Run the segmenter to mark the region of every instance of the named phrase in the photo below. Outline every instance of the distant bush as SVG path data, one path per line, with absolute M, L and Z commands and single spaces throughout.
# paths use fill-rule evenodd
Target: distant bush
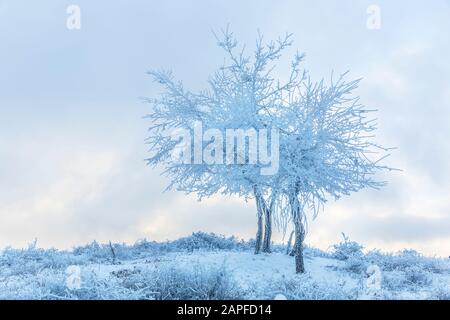
M 363 257 L 364 253 L 362 252 L 363 246 L 358 243 L 354 241 L 350 241 L 348 237 L 343 233 L 342 232 L 343 237 L 343 241 L 340 242 L 340 243 L 333 246 L 334 251 L 332 255 L 333 258 L 340 260 L 346 260 L 350 258 L 359 257 Z
M 365 258 L 362 254 L 362 256 L 358 255 L 351 255 L 353 256 L 349 256 L 344 262 L 342 268 L 347 271 L 358 274 L 362 274 L 365 273 L 370 264 Z
M 426 289 L 431 286 L 432 282 L 432 274 L 431 274 L 425 270 L 412 266 L 414 267 L 410 267 L 404 271 L 389 271 L 383 273 L 383 288 L 395 292 L 407 290 L 415 292 L 414 291 Z
M 430 273 L 426 270 L 417 265 L 414 265 L 407 267 L 404 271 L 406 279 L 409 283 L 415 286 L 419 286 L 421 287 L 430 285 L 432 282 L 432 277 Z
M 400 271 L 391 271 L 389 272 L 384 272 L 383 275 L 382 287 L 387 290 L 392 291 L 398 291 L 403 290 L 409 286 L 410 284 L 406 278 L 404 272 Z
M 72 251 L 75 256 L 83 257 L 89 262 L 97 262 L 102 263 L 115 262 L 120 263 L 121 260 L 129 260 L 141 258 L 152 257 L 156 255 L 162 255 L 171 252 L 191 252 L 197 250 L 252 250 L 254 247 L 254 240 L 240 240 L 235 237 L 226 237 L 222 235 L 218 235 L 213 233 L 196 232 L 191 235 L 172 241 L 157 242 L 144 239 L 138 241 L 132 245 L 115 243 L 111 244 L 100 244 L 95 241 L 86 245 L 75 247 Z
M 73 249 L 74 255 L 83 256 L 87 257 L 88 261 L 97 262 L 113 261 L 113 253 L 110 246 L 106 244 L 98 244 L 95 240 L 89 244 L 82 246 L 77 247 Z M 115 244 L 114 247 L 118 247 L 120 245 Z
M 177 240 L 171 242 L 170 245 L 176 248 L 190 251 L 202 249 L 213 250 L 239 250 L 248 249 L 253 247 L 252 243 L 243 240 L 239 240 L 233 236 L 231 237 L 226 237 L 222 235 L 217 235 L 213 233 L 195 232 L 190 236 L 181 238 Z
M 379 265 L 382 269 L 387 271 L 404 270 L 412 266 L 417 266 L 426 271 L 436 273 L 441 273 L 446 268 L 444 263 L 442 259 L 436 258 L 425 257 L 416 251 L 414 250 L 404 250 L 394 254 L 392 253 L 382 253 L 378 250 L 374 250 L 369 252 L 366 256 L 367 259 Z
M 305 245 L 304 250 L 304 256 L 315 257 L 332 258 L 332 254 L 329 253 L 324 251 L 317 248 L 312 247 L 307 245 Z
M 349 239 L 346 235 L 342 233 L 344 239 L 340 243 L 333 246 L 333 251 L 330 257 L 340 260 L 344 262 L 342 268 L 345 270 L 355 273 L 362 273 L 366 270 L 369 265 L 362 250 L 363 246 L 356 242 Z
M 78 257 L 67 251 L 60 251 L 53 249 L 49 249 L 47 250 L 36 247 L 36 241 L 24 249 L 15 249 L 8 247 L 3 250 L 0 255 L 0 275 L 7 276 L 30 274 L 35 274 L 44 269 L 57 269 L 64 268 L 70 265 L 79 264 L 84 264 L 88 261 L 83 257 Z

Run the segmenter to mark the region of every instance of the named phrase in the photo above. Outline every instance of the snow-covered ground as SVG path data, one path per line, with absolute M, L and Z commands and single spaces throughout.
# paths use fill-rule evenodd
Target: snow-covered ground
M 306 274 L 295 274 L 293 257 L 286 254 L 286 248 L 280 245 L 273 246 L 273 253 L 255 255 L 252 251 L 253 243 L 204 233 L 196 233 L 191 236 L 170 242 L 161 243 L 141 241 L 132 246 L 116 244 L 99 245 L 95 243 L 69 251 L 43 250 L 34 245 L 22 250 L 7 248 L 0 255 L 0 298 L 5 299 L 301 299 L 450 299 L 450 260 L 424 257 L 414 251 L 408 250 L 395 254 L 386 254 L 375 251 L 363 253 L 361 245 L 347 240 L 335 246 L 331 253 L 309 248 L 305 249 Z

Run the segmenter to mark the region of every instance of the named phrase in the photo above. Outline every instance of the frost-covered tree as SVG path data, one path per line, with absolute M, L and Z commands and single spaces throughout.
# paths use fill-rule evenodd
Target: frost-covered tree
M 373 111 L 364 107 L 351 92 L 358 87 L 359 80 L 346 82 L 343 75 L 336 80 L 313 82 L 307 74 L 299 68 L 304 55 L 296 54 L 291 64 L 290 72 L 284 81 L 273 78 L 274 63 L 281 58 L 281 52 L 292 44 L 291 34 L 265 45 L 262 36 L 257 37 L 255 55 L 247 56 L 243 50 L 238 50 L 236 40 L 227 29 L 217 43 L 226 53 L 227 61 L 209 80 L 209 88 L 197 93 L 186 90 L 180 82 L 176 82 L 170 72 L 158 71 L 149 72 L 165 89 L 158 98 L 147 99 L 154 107 L 148 117 L 152 120 L 148 141 L 152 155 L 147 162 L 152 165 L 164 165 L 164 174 L 171 180 L 168 188 L 195 194 L 201 199 L 218 193 L 238 195 L 247 199 L 251 197 L 255 199 L 257 211 L 257 229 L 255 254 L 261 251 L 270 252 L 270 247 L 273 218 L 284 229 L 288 221 L 293 221 L 295 236 L 294 252 L 297 272 L 304 272 L 303 245 L 307 227 L 307 215 L 309 211 L 314 218 L 329 197 L 336 199 L 367 187 L 376 188 L 383 186 L 384 182 L 376 180 L 374 175 L 379 171 L 390 168 L 380 164 L 386 150 L 373 141 L 376 124 L 370 116 Z M 262 131 L 271 131 L 266 144 L 273 146 L 275 140 L 274 131 L 280 144 L 269 152 L 279 152 L 279 163 L 276 171 L 269 174 L 261 174 L 266 164 L 251 162 L 252 150 L 251 136 Z M 230 146 L 224 139 L 228 129 L 242 130 L 243 144 L 248 153 L 243 153 L 234 143 Z M 266 229 L 263 235 L 263 219 Z M 190 143 L 193 134 L 194 146 Z M 230 158 L 238 161 L 229 162 Z
M 188 161 L 181 163 L 172 156 L 179 151 L 180 139 L 172 134 L 174 130 L 192 131 L 195 137 L 195 128 L 200 123 L 205 133 L 205 140 L 200 148 L 207 151 L 207 155 L 215 157 L 221 147 L 221 154 L 226 154 L 230 149 L 225 150 L 226 144 L 219 136 L 225 136 L 226 129 L 243 129 L 245 135 L 250 135 L 253 130 L 269 130 L 274 127 L 274 116 L 285 91 L 289 91 L 298 86 L 305 77 L 298 69 L 302 56 L 296 55 L 292 63 L 289 78 L 283 83 L 272 76 L 274 64 L 281 56 L 281 52 L 292 43 L 290 33 L 276 41 L 265 44 L 261 35 L 257 38 L 254 56 L 246 56 L 243 50 L 238 50 L 236 41 L 232 33 L 226 30 L 218 40 L 218 44 L 226 53 L 227 61 L 209 80 L 209 89 L 196 93 L 185 90 L 181 82 L 174 81 L 171 73 L 163 71 L 151 71 L 150 75 L 158 82 L 164 86 L 164 92 L 159 98 L 147 99 L 153 106 L 153 110 L 148 116 L 152 121 L 148 142 L 153 156 L 147 160 L 150 165 L 162 164 L 165 168 L 164 172 L 171 181 L 168 187 L 189 193 L 196 193 L 199 198 L 211 196 L 216 193 L 235 194 L 247 198 L 251 196 L 255 199 L 257 211 L 257 229 L 255 253 L 261 251 L 270 252 L 272 228 L 272 216 L 279 193 L 271 188 L 275 180 L 274 175 L 262 175 L 260 170 L 264 167 L 261 163 L 253 164 L 246 159 L 235 165 L 228 165 L 226 159 L 216 158 L 214 163 L 206 163 L 201 159 L 195 159 L 195 149 L 188 145 L 188 150 L 182 150 Z M 243 158 L 238 149 L 233 149 L 232 158 Z M 263 235 L 263 218 L 265 222 L 265 231 Z M 246 148 L 250 147 L 247 141 Z
M 290 218 L 294 224 L 295 238 L 294 253 L 296 260 L 296 272 L 304 273 L 303 246 L 306 231 L 308 210 L 315 217 L 329 197 L 336 199 L 365 188 L 381 188 L 386 182 L 376 180 L 374 175 L 381 170 L 392 169 L 379 163 L 387 156 L 387 149 L 375 143 L 374 134 L 376 127 L 375 119 L 370 116 L 376 110 L 370 110 L 358 102 L 359 98 L 351 93 L 358 87 L 359 80 L 346 82 L 343 74 L 334 82 L 333 77 L 327 86 L 324 81 L 314 82 L 306 78 L 301 85 L 288 92 L 283 105 L 278 109 L 276 122 L 281 129 L 280 138 L 280 164 L 278 184 L 272 187 L 279 189 L 284 215 Z

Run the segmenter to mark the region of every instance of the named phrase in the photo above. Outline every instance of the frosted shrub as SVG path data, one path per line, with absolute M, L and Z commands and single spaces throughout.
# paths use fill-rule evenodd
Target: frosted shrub
M 280 294 L 284 296 L 289 300 L 345 300 L 354 299 L 357 293 L 355 289 L 347 289 L 344 282 L 339 281 L 327 282 L 324 278 L 324 281 L 318 281 L 313 279 L 308 275 L 306 274 L 301 276 L 275 279 L 268 281 L 268 285 L 261 290 L 263 294 L 262 299 L 272 299 L 276 294 Z M 258 299 L 261 297 L 255 297 Z
M 100 244 L 95 241 L 84 246 L 77 247 L 72 250 L 75 255 L 80 255 L 85 256 L 92 262 L 99 262 L 114 261 L 114 255 L 118 258 L 126 258 L 124 257 L 117 257 L 119 252 L 124 252 L 124 250 L 119 250 L 121 245 L 117 244 L 113 244 L 110 246 L 109 244 Z M 113 248 L 114 252 L 111 250 L 111 247 Z
M 201 249 L 214 250 L 218 249 L 223 250 L 239 250 L 245 249 L 252 248 L 252 244 L 242 240 L 240 241 L 234 237 L 226 237 L 222 235 L 217 235 L 213 233 L 195 232 L 190 236 L 178 239 L 170 244 L 180 249 L 184 249 L 190 251 Z
M 364 255 L 362 251 L 363 247 L 363 246 L 356 242 L 352 241 L 350 241 L 348 237 L 344 234 L 342 234 L 344 239 L 340 243 L 333 246 L 334 251 L 332 255 L 335 259 L 342 260 L 346 260 L 350 258 L 351 257 L 363 257 Z
M 307 245 L 306 245 L 304 249 L 304 252 L 305 256 L 314 257 L 319 257 L 328 258 L 332 257 L 332 255 L 324 251 L 317 248 L 311 247 Z M 283 251 L 284 253 L 285 249 L 285 247 Z
M 343 265 L 343 269 L 354 273 L 361 274 L 365 272 L 370 264 L 365 258 L 363 255 L 359 255 L 355 254 L 356 255 L 351 255 L 345 260 Z
M 433 291 L 431 299 L 444 300 L 450 300 L 450 285 L 447 283 L 443 283 L 445 284 L 439 284 Z
M 143 291 L 136 288 L 129 288 L 122 285 L 116 278 L 111 275 L 107 277 L 101 277 L 91 270 L 82 270 L 82 280 L 81 287 L 72 290 L 66 289 L 67 295 L 69 299 L 85 300 L 124 299 L 130 300 L 141 299 L 147 299 L 149 298 Z
M 125 269 L 115 271 L 111 273 L 121 288 L 134 292 L 139 292 L 142 299 L 173 300 L 186 299 L 190 300 L 201 299 L 207 300 L 226 299 L 235 299 L 240 297 L 239 289 L 230 275 L 224 266 L 218 267 L 205 267 L 197 264 L 184 266 L 169 264 L 156 267 Z
M 376 250 L 368 253 L 366 256 L 367 259 L 373 261 L 377 264 L 381 266 L 383 270 L 391 271 L 398 270 L 405 270 L 412 266 L 417 266 L 427 271 L 437 273 L 441 273 L 445 268 L 442 259 L 426 257 L 414 250 L 404 250 L 399 252 L 395 254 L 389 253 L 381 253 L 380 251 Z
M 98 286 L 99 282 L 98 279 L 94 279 L 92 278 L 83 282 L 83 287 L 78 290 L 69 290 L 66 284 L 67 276 L 63 270 L 44 269 L 33 275 L 14 276 L 9 278 L 4 283 L 0 283 L 0 299 L 16 299 L 39 300 L 85 299 L 102 299 L 99 294 L 100 290 L 94 290 L 92 286 Z M 113 291 L 115 288 L 111 288 Z
M 404 290 L 409 284 L 405 276 L 404 272 L 400 271 L 392 271 L 388 272 L 384 272 L 383 275 L 382 287 L 387 290 L 393 291 L 397 291 Z
M 406 290 L 411 291 L 415 291 L 419 290 L 428 289 L 432 284 L 432 274 L 425 270 L 419 267 L 415 266 L 411 266 L 404 269 L 403 271 L 397 270 L 385 272 L 383 274 L 383 288 L 393 292 L 398 292 Z
M 65 295 L 64 290 L 64 282 L 62 277 L 62 273 L 58 273 L 48 269 L 46 270 L 40 271 L 33 275 L 17 275 L 11 276 L 1 281 L 0 282 L 0 299 L 4 299 L 8 300 L 15 299 L 27 299 L 25 300 L 34 299 L 54 299 L 54 291 L 58 297 Z
M 111 299 L 153 299 L 152 291 L 149 294 L 149 289 L 145 287 L 131 286 L 126 286 L 114 276 L 104 277 L 99 277 L 96 273 L 91 270 L 86 270 L 82 269 L 82 279 L 81 288 L 69 289 L 67 285 L 67 276 L 64 270 L 52 270 L 48 269 L 39 272 L 35 275 L 18 276 L 10 277 L 5 281 L 0 281 L 0 299 L 16 299 L 39 300 L 88 300 Z
M 365 257 L 364 253 L 362 252 L 363 246 L 358 243 L 354 241 L 350 241 L 348 237 L 343 233 L 343 239 L 340 243 L 333 246 L 333 252 L 330 257 L 343 261 L 344 260 L 343 269 L 356 273 L 363 273 L 367 268 L 369 264 Z
M 195 265 L 190 267 L 168 266 L 156 271 L 151 288 L 156 292 L 156 299 L 164 300 L 193 299 L 213 300 L 220 299 L 235 299 L 239 298 L 239 291 L 237 286 L 224 266 L 220 267 L 210 267 L 206 268 L 199 265 Z
M 36 274 L 40 271 L 48 268 L 55 269 L 64 268 L 70 265 L 77 264 L 83 264 L 87 261 L 82 257 L 76 257 L 69 252 L 52 249 L 47 250 L 36 248 L 36 244 L 34 243 L 25 249 L 17 249 L 7 248 L 2 251 L 0 255 L 0 275 L 7 275 Z
M 34 279 L 30 277 L 30 287 L 34 289 L 37 294 L 30 299 L 47 300 L 75 299 L 66 285 L 66 274 L 63 270 L 54 271 L 46 270 L 39 273 Z
M 407 267 L 404 271 L 407 281 L 411 284 L 415 286 L 421 286 L 421 287 L 430 285 L 432 282 L 432 277 L 430 273 L 422 268 L 416 265 L 415 265 Z

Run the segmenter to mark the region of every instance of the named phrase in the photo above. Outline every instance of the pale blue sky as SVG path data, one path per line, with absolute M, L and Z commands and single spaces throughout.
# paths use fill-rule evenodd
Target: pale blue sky
M 269 39 L 288 32 L 293 32 L 296 42 L 289 55 L 296 49 L 306 53 L 305 65 L 315 77 L 327 77 L 333 68 L 337 73 L 351 69 L 350 77 L 364 78 L 359 92 L 364 103 L 379 110 L 379 141 L 397 148 L 388 163 L 405 171 L 386 176 L 390 183 L 383 191 L 365 191 L 337 202 L 332 201 L 310 226 L 307 242 L 325 249 L 338 240 L 342 231 L 368 247 L 395 250 L 405 247 L 414 247 L 428 254 L 450 255 L 450 171 L 448 163 L 450 156 L 450 76 L 450 41 L 450 1 L 281 1 L 56 1 L 0 0 L 0 246 L 23 246 L 37 238 L 40 245 L 64 248 L 94 240 L 132 242 L 143 237 L 160 240 L 171 239 L 200 230 L 231 234 L 247 238 L 254 235 L 255 205 L 236 198 L 215 198 L 199 203 L 195 199 L 175 192 L 161 193 L 168 181 L 159 176 L 159 171 L 145 166 L 146 148 L 143 142 L 148 124 L 142 117 L 150 110 L 137 97 L 154 95 L 159 89 L 144 72 L 152 68 L 171 68 L 187 87 L 197 90 L 205 86 L 207 77 L 224 59 L 211 32 L 230 24 L 237 37 L 251 49 L 258 29 Z M 71 4 L 79 5 L 81 12 L 81 30 L 66 29 L 66 7 Z M 381 8 L 381 30 L 368 30 L 366 8 L 375 3 Z

